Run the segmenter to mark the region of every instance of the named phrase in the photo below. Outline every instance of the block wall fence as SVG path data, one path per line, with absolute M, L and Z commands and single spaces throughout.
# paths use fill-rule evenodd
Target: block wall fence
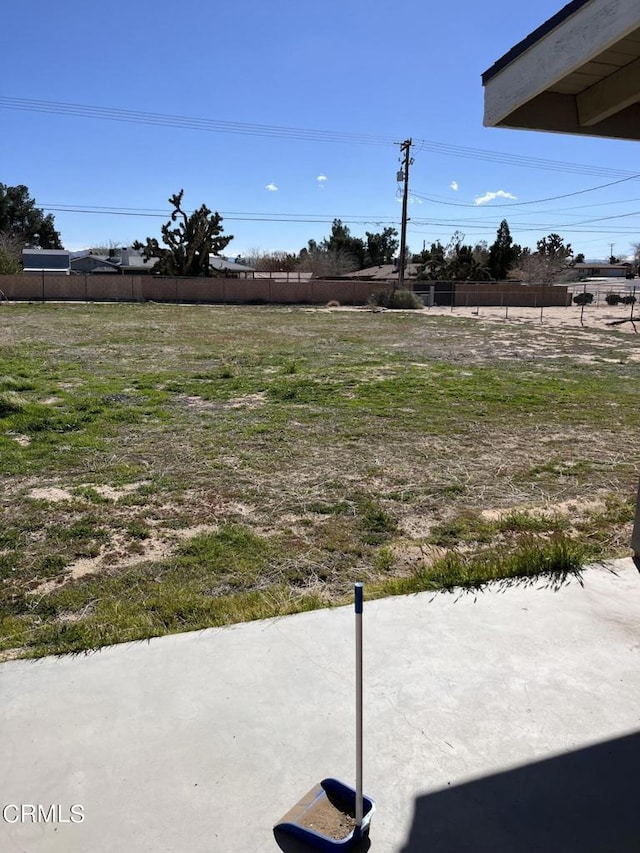
M 94 275 L 17 274 L 0 277 L 0 300 L 21 301 L 113 301 L 142 302 L 149 301 L 198 304 L 325 304 L 333 299 L 344 305 L 364 305 L 373 293 L 386 290 L 391 285 L 378 281 L 341 280 L 278 281 L 266 279 L 210 278 L 171 278 L 114 274 Z M 535 286 L 506 282 L 411 282 L 415 290 L 426 295 L 432 290 L 433 304 L 476 307 L 500 305 L 518 307 L 566 306 L 572 303 L 567 287 Z

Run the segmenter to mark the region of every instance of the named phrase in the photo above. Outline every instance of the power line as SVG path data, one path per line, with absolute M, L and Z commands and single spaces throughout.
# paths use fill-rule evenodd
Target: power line
M 95 106 L 88 105 L 18 98 L 0 97 L 0 107 L 11 109 L 31 111 L 86 118 L 91 118 L 157 126 L 161 126 L 212 132 L 327 142 L 378 145 L 392 145 L 394 141 L 392 137 L 388 137 L 281 126 L 276 126 L 183 116 Z
M 628 230 L 599 228 L 597 229 L 583 229 L 563 228 L 563 234 L 591 234 L 602 235 L 609 234 L 622 237 L 623 236 L 635 237 L 638 233 L 638 229 Z M 451 230 L 439 230 L 431 227 L 422 229 L 418 228 L 409 232 L 421 238 L 426 234 L 434 236 L 451 236 Z M 465 237 L 486 238 L 490 231 L 489 228 L 472 230 L 464 229 Z M 534 231 L 546 231 L 546 233 L 550 233 L 549 229 L 525 226 L 525 227 L 511 229 L 513 235 Z
M 38 201 L 39 206 L 48 210 L 63 210 L 69 212 L 98 212 L 131 213 L 135 215 L 146 215 L 170 218 L 171 209 L 145 208 L 139 208 L 119 206 L 80 204 L 76 205 L 71 203 L 55 202 L 50 203 Z M 221 211 L 221 215 L 227 217 L 232 215 L 237 216 L 270 216 L 277 217 L 281 216 L 310 218 L 317 217 L 324 221 L 328 214 L 317 214 L 285 212 L 281 213 L 273 212 Z M 372 214 L 332 214 L 332 218 L 348 219 L 353 220 L 360 219 L 368 221 L 386 221 L 391 218 L 386 215 L 376 216 Z M 189 214 L 195 212 L 187 209 L 185 212 Z
M 620 214 L 603 217 L 588 219 L 577 222 L 571 223 L 571 227 L 576 226 L 582 224 L 591 224 L 615 219 L 628 218 L 626 217 L 636 216 L 640 215 L 640 211 L 634 211 L 636 212 L 631 212 Z M 565 226 L 557 226 L 561 228 L 565 228 Z
M 349 144 L 390 146 L 397 143 L 395 138 L 375 135 L 228 121 L 89 105 L 0 96 L 0 108 L 122 122 L 209 132 L 247 135 L 304 141 Z M 551 171 L 628 179 L 637 176 L 630 172 L 606 167 L 537 158 L 486 149 L 466 147 L 422 139 L 413 143 L 416 150 L 442 155 Z
M 630 177 L 634 174 L 628 171 L 604 167 L 531 157 L 462 146 L 457 146 L 426 140 L 415 140 L 414 145 L 416 150 L 420 150 L 460 157 L 494 162 L 538 169 L 613 177 Z
M 576 196 L 592 192 L 632 180 L 640 179 L 640 174 L 635 174 L 627 177 L 584 189 L 550 197 L 520 202 L 497 204 L 485 209 L 510 208 L 532 205 Z M 417 197 L 434 203 L 452 206 L 470 207 L 477 210 L 481 205 L 465 202 L 441 201 L 412 191 L 412 195 Z
M 223 210 L 220 214 L 225 220 L 234 221 L 256 221 L 296 223 L 331 223 L 336 219 L 341 219 L 346 222 L 363 225 L 399 225 L 400 221 L 396 218 L 384 217 L 375 218 L 362 216 L 298 214 L 263 214 L 259 213 L 243 214 L 225 213 Z M 155 212 L 151 209 L 115 208 L 92 206 L 58 205 L 43 204 L 47 211 L 62 213 L 97 215 L 108 215 L 168 219 L 171 211 L 161 212 Z
M 331 224 L 336 218 L 353 225 L 400 226 L 400 221 L 396 218 L 380 216 L 333 214 L 322 215 L 310 214 L 243 212 L 224 212 L 220 213 L 224 220 L 233 221 L 314 224 Z M 57 204 L 59 205 L 43 205 L 49 212 L 91 215 L 104 215 L 167 219 L 170 215 L 169 211 L 140 208 L 122 208 Z M 578 229 L 577 226 L 636 216 L 640 216 L 640 210 L 623 214 L 588 219 L 570 223 L 560 224 L 553 222 L 516 223 L 511 229 L 515 233 L 525 231 L 561 230 L 570 233 L 592 233 L 590 229 Z M 495 219 L 436 219 L 412 217 L 412 232 L 416 229 L 461 228 L 482 229 L 474 233 L 485 233 L 495 227 Z M 605 231 L 600 233 L 633 234 L 638 233 L 636 228 Z M 487 222 L 484 228 L 482 222 Z

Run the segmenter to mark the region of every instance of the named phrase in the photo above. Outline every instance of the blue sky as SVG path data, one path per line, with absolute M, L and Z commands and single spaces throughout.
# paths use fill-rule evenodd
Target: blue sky
M 225 232 L 235 236 L 226 253 L 233 255 L 256 249 L 297 251 L 309 241 L 327 236 L 333 217 L 343 218 L 355 236 L 399 222 L 397 142 L 410 137 L 416 142 L 410 184 L 413 193 L 407 242 L 414 252 L 436 239 L 446 242 L 456 229 L 466 234 L 466 242 L 493 241 L 500 219 L 507 218 L 515 241 L 533 246 L 538 238 L 555 230 L 590 258 L 626 254 L 640 235 L 640 182 L 636 179 L 564 199 L 523 205 L 518 204 L 581 191 L 639 173 L 637 143 L 484 128 L 481 72 L 563 5 L 562 0 L 438 3 L 410 0 L 398 6 L 377 0 L 348 0 L 210 3 L 203 0 L 61 1 L 5 4 L 0 57 L 0 183 L 27 185 L 39 206 L 53 212 L 65 245 L 71 249 L 158 236 L 170 195 L 184 187 L 184 206 L 191 210 L 203 203 L 223 214 Z M 558 169 L 524 166 L 528 157 L 592 167 Z M 96 118 L 85 107 L 102 108 L 112 117 L 128 110 L 136 121 Z M 82 104 L 77 115 L 62 114 L 50 104 Z M 47 102 L 36 109 L 17 109 L 7 105 L 33 101 Z M 325 131 L 323 142 L 295 129 Z M 198 130 L 176 116 L 205 120 Z M 231 132 L 216 122 L 236 123 L 242 133 Z M 80 213 L 91 208 L 113 209 L 113 213 Z M 171 117 L 151 123 L 149 112 Z M 473 150 L 498 153 L 488 159 Z M 274 136 L 271 128 L 288 128 Z

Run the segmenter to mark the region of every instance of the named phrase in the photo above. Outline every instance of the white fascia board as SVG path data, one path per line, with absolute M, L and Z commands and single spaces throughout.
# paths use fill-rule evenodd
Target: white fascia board
M 640 25 L 640 5 L 638 0 L 592 0 L 506 66 L 485 84 L 484 126 L 496 126 L 511 113 L 563 79 L 634 31 Z

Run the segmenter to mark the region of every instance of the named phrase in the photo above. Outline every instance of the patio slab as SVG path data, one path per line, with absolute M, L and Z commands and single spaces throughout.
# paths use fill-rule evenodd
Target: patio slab
M 417 851 L 572 851 L 640 849 L 640 821 L 632 800 L 640 752 L 640 576 L 631 559 L 585 569 L 582 585 L 573 579 L 557 590 L 538 582 L 528 585 L 495 585 L 480 593 L 425 593 L 364 603 L 364 789 L 378 804 L 370 833 L 374 853 L 413 853 Z M 354 784 L 354 622 L 352 608 L 346 607 L 114 646 L 89 655 L 0 663 L 0 807 L 0 850 L 30 853 L 250 853 L 278 850 L 271 827 L 312 785 L 329 775 Z M 49 820 L 20 819 L 14 821 L 23 805 L 42 805 Z M 613 847 L 599 847 L 603 837 L 616 839 Z

